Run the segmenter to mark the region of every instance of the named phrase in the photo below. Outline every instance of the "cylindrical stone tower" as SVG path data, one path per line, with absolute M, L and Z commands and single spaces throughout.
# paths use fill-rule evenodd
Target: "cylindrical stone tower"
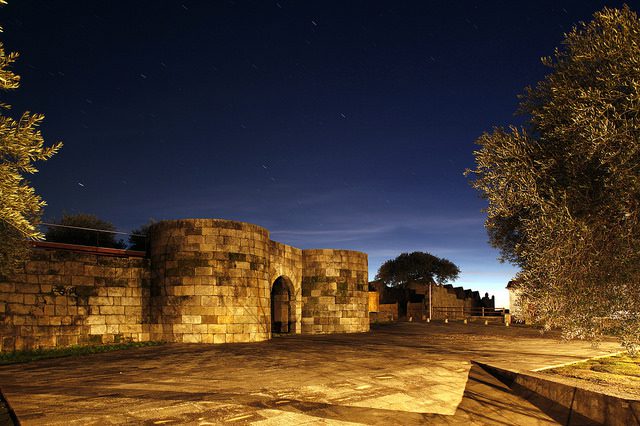
M 178 342 L 224 343 L 261 341 L 271 338 L 270 284 L 268 275 L 269 257 L 269 232 L 264 228 L 246 223 L 215 219 L 186 219 L 160 222 L 152 226 L 150 233 L 152 310 L 154 314 L 151 339 Z
M 366 253 L 347 250 L 319 249 L 302 251 L 303 259 L 302 296 L 302 333 L 323 333 L 364 332 L 369 330 L 368 305 L 368 262 Z

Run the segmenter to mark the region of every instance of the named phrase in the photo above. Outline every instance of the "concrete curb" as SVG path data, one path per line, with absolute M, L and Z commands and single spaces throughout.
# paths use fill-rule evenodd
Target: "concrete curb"
M 626 399 L 600 393 L 547 379 L 536 375 L 504 369 L 479 362 L 471 361 L 507 385 L 518 395 L 530 401 L 562 424 L 571 425 L 602 424 L 616 426 L 625 426 L 635 424 L 640 424 L 640 400 Z

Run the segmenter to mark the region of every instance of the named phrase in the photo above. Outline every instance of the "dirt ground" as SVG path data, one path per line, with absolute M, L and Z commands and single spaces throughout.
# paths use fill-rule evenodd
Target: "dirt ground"
M 587 342 L 561 342 L 553 335 L 541 336 L 537 330 L 496 325 L 449 323 L 399 323 L 375 327 L 370 333 L 278 337 L 268 342 L 224 345 L 172 344 L 69 358 L 54 359 L 0 367 L 0 388 L 24 425 L 151 424 L 254 424 L 259 425 L 346 424 L 458 424 L 471 425 L 502 424 L 554 424 L 558 423 L 529 403 L 510 394 L 508 389 L 470 364 L 474 360 L 514 370 L 527 370 L 560 364 L 618 351 L 617 343 L 607 341 L 596 350 Z

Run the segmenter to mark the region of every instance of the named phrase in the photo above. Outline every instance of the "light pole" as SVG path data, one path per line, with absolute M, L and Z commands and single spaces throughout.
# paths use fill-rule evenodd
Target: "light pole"
M 433 283 L 429 282 L 429 321 L 433 320 L 432 319 L 432 284 Z

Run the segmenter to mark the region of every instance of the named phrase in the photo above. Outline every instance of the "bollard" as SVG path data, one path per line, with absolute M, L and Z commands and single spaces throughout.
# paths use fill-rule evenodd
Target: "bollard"
M 445 324 L 448 323 L 448 318 L 445 318 L 444 322 Z
M 409 318 L 409 322 L 412 322 L 413 321 L 413 317 L 411 315 Z
M 485 326 L 488 325 L 488 320 L 485 320 L 484 323 Z
M 428 323 L 430 323 L 431 319 L 432 318 L 427 318 L 426 321 Z
M 467 322 L 469 321 L 465 318 L 463 322 L 465 324 L 469 323 Z
M 508 327 L 510 326 L 509 322 L 505 322 L 505 326 Z

